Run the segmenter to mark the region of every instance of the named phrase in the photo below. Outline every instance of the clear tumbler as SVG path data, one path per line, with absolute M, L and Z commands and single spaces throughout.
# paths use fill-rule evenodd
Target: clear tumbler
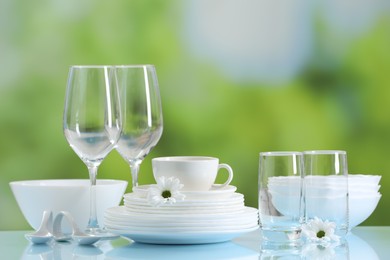
M 273 243 L 292 244 L 296 244 L 300 242 L 301 230 L 301 226 L 304 222 L 304 207 L 303 184 L 303 154 L 299 152 L 286 151 L 282 152 L 261 152 L 259 163 L 259 185 L 258 194 L 260 226 L 262 232 L 263 240 Z

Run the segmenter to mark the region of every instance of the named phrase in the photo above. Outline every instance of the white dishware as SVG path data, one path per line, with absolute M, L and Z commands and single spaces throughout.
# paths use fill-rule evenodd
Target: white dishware
M 351 187 L 358 186 L 365 186 L 374 187 L 378 185 L 380 181 L 381 177 L 380 175 L 355 174 L 350 174 L 349 172 L 348 177 L 348 183 Z M 269 179 L 269 183 L 278 184 L 293 184 L 299 182 L 300 180 L 298 177 L 294 176 L 277 176 Z M 311 176 L 312 180 L 318 179 L 318 184 L 325 182 L 331 183 L 333 185 L 340 185 L 339 183 L 341 178 L 334 177 L 330 176 L 325 177 L 323 176 Z M 312 183 L 316 183 L 314 182 L 312 181 Z
M 282 243 L 295 244 L 299 242 L 301 230 L 301 226 L 304 220 L 304 209 L 303 186 L 303 155 L 299 152 L 281 151 L 279 152 L 264 152 L 260 153 L 259 166 L 259 180 L 258 195 L 260 227 L 263 238 L 271 243 Z M 282 177 L 285 177 L 294 181 L 295 185 L 285 185 L 283 192 L 288 195 L 283 197 L 283 206 L 289 205 L 287 207 L 283 207 L 283 211 L 278 210 L 278 202 L 274 198 L 274 193 L 271 186 L 272 180 L 277 180 Z
M 151 214 L 158 213 L 163 213 L 165 212 L 171 214 L 185 215 L 192 214 L 206 214 L 211 213 L 209 214 L 228 213 L 232 212 L 241 211 L 242 209 L 242 203 L 238 203 L 235 205 L 224 207 L 187 207 L 173 208 L 161 207 L 157 208 L 153 207 L 145 207 L 139 206 L 125 205 L 127 211 L 132 212 L 147 213 Z
M 358 174 L 349 174 L 348 176 L 349 180 L 349 183 L 354 184 L 359 184 L 374 185 L 378 185 L 380 181 L 382 176 L 380 175 L 376 175 Z
M 233 212 L 215 212 L 217 213 L 210 212 L 201 214 L 191 214 L 193 213 L 185 214 L 171 214 L 169 211 L 165 212 L 161 212 L 158 214 L 147 214 L 141 213 L 134 211 L 130 211 L 124 206 L 118 206 L 110 208 L 105 211 L 105 214 L 118 217 L 122 217 L 127 219 L 138 218 L 144 219 L 146 221 L 154 221 L 158 219 L 166 221 L 170 220 L 181 221 L 188 221 L 193 220 L 197 221 L 201 219 L 205 219 L 208 220 L 236 218 L 243 214 L 252 214 L 257 215 L 257 212 L 253 210 L 253 208 L 242 205 L 242 207 Z
M 173 177 L 179 179 L 180 183 L 184 185 L 182 189 L 184 191 L 207 191 L 211 189 L 220 189 L 229 185 L 233 178 L 233 170 L 228 164 L 220 163 L 218 158 L 201 156 L 173 156 L 171 157 L 161 157 L 152 159 L 153 174 L 155 179 L 156 180 L 162 177 Z M 214 184 L 220 169 L 226 169 L 228 173 L 227 180 L 222 184 L 218 185 Z
M 176 223 L 198 223 L 218 221 L 235 221 L 239 220 L 243 218 L 258 218 L 258 212 L 254 208 L 248 207 L 244 207 L 234 212 L 215 213 L 191 214 L 170 214 L 169 212 L 165 212 L 156 214 L 147 214 L 136 212 L 128 211 L 126 207 L 122 206 L 118 206 L 107 209 L 105 213 L 105 219 L 117 220 L 126 222 L 149 223 L 153 225 L 153 223 L 158 222 L 163 224 Z
M 202 227 L 151 227 L 153 228 L 147 227 L 141 227 L 134 225 L 125 226 L 117 225 L 113 224 L 107 227 L 108 230 L 113 231 L 127 231 L 131 230 L 132 232 L 155 233 L 153 232 L 162 233 L 174 233 L 179 234 L 191 232 L 205 232 L 206 229 L 208 233 L 209 232 L 222 232 L 227 230 L 232 231 L 238 231 L 248 229 L 257 226 L 252 223 L 245 225 L 230 225 L 232 226 L 227 225 L 219 227 L 215 226 L 211 227 L 210 226 Z M 116 234 L 118 232 L 112 232 Z
M 43 213 L 42 219 L 40 227 L 36 231 L 31 233 L 25 234 L 26 239 L 35 244 L 43 244 L 48 242 L 52 240 L 53 236 L 52 231 L 53 219 L 53 215 L 51 211 L 46 209 Z
M 349 198 L 349 212 L 350 216 L 349 221 L 349 228 L 350 230 L 364 221 L 373 213 L 378 204 L 381 197 L 381 193 L 377 195 L 368 197 L 369 196 L 355 196 L 357 197 L 351 196 Z
M 90 198 L 90 182 L 86 179 L 55 179 L 51 180 L 37 180 L 19 181 L 11 182 L 10 186 L 18 205 L 27 221 L 33 229 L 37 230 L 40 226 L 42 215 L 45 210 L 51 210 L 55 216 L 61 211 L 67 211 L 71 213 L 79 227 L 83 229 L 87 227 L 88 221 Z M 96 193 L 96 197 L 99 202 L 97 205 L 97 217 L 99 222 L 103 224 L 103 214 L 106 209 L 119 205 L 127 186 L 127 182 L 119 180 L 97 180 L 97 185 L 93 187 Z M 70 231 L 69 226 L 66 231 Z
M 203 244 L 216 243 L 228 241 L 232 240 L 234 238 L 244 234 L 258 229 L 257 225 L 250 228 L 237 230 L 230 230 L 228 229 L 220 231 L 198 231 L 178 233 L 160 232 L 138 232 L 130 230 L 113 230 L 109 229 L 109 231 L 130 239 L 137 242 L 153 244 Z
M 123 119 L 123 127 L 122 134 L 119 140 L 116 148 L 119 153 L 130 165 L 132 178 L 132 187 L 138 186 L 138 176 L 140 166 L 143 160 L 157 144 L 163 132 L 163 120 L 161 102 L 156 70 L 153 65 L 124 65 L 115 67 L 117 78 L 116 82 L 120 92 L 120 97 Z
M 71 66 L 69 71 L 63 117 L 63 128 L 66 139 L 71 147 L 74 151 L 86 165 L 88 169 L 91 187 L 89 220 L 87 230 L 89 233 L 103 232 L 99 227 L 96 210 L 96 198 L 93 187 L 96 185 L 96 179 L 98 168 L 101 163 L 106 156 L 115 146 L 121 134 L 122 128 L 122 121 L 120 108 L 119 93 L 116 84 L 115 69 L 111 66 Z
M 162 222 L 163 221 L 153 221 L 145 219 L 135 218 L 124 218 L 119 216 L 115 217 L 107 215 L 104 220 L 109 226 L 114 225 L 118 225 L 124 227 L 132 226 L 148 228 L 161 227 L 173 227 L 177 228 L 200 227 L 204 228 L 205 230 L 209 227 L 226 226 L 232 226 L 252 224 L 258 221 L 258 215 L 246 212 L 242 212 L 241 216 L 236 215 L 229 218 L 224 217 L 220 218 L 210 219 L 199 218 L 195 220 L 194 219 L 190 219 L 178 221 L 174 219 L 166 219 Z
M 244 200 L 244 195 L 239 193 L 233 193 L 229 198 L 211 199 L 197 199 L 199 198 L 192 199 L 185 197 L 185 199 L 183 200 L 178 200 L 174 205 L 166 204 L 161 205 L 160 207 L 167 207 L 172 206 L 176 208 L 178 207 L 185 206 L 194 206 L 192 207 L 205 205 L 210 206 L 229 205 L 229 204 L 238 202 L 242 203 Z M 126 201 L 127 201 L 133 204 L 138 204 L 146 206 L 155 207 L 150 204 L 149 203 L 148 199 L 144 197 L 140 197 L 133 193 L 128 193 L 123 196 L 124 198 L 125 204 L 126 206 Z
M 170 211 L 159 211 L 157 206 L 156 212 L 152 214 L 148 213 L 141 213 L 137 211 L 130 211 L 126 206 L 118 206 L 106 210 L 105 215 L 105 227 L 111 232 L 131 239 L 137 242 L 167 244 L 196 244 L 211 243 L 227 241 L 241 234 L 252 231 L 258 228 L 258 212 L 256 208 L 246 207 L 243 204 L 233 212 L 218 212 L 209 211 L 202 214 L 177 214 Z
M 139 227 L 150 227 L 148 228 L 157 227 L 199 227 L 201 226 L 206 227 L 212 225 L 220 226 L 227 225 L 236 225 L 239 220 L 239 224 L 253 223 L 255 221 L 257 222 L 258 218 L 257 214 L 253 214 L 244 211 L 239 214 L 234 215 L 210 218 L 203 217 L 195 219 L 187 218 L 188 219 L 163 218 L 164 222 L 159 221 L 154 218 L 150 218 L 142 219 L 142 215 L 127 217 L 107 215 L 105 218 L 105 222 L 109 222 L 113 224 L 125 226 L 132 225 L 136 225 Z
M 205 191 L 183 191 L 181 190 L 180 192 L 185 195 L 185 199 L 188 200 L 211 200 L 226 199 L 231 198 L 237 189 L 237 186 L 228 185 L 227 186 L 221 187 L 213 187 L 209 190 Z M 141 185 L 133 188 L 133 192 L 134 196 L 146 198 L 148 193 L 149 188 L 153 185 Z
M 378 192 L 372 193 L 363 194 L 365 193 L 349 193 L 349 203 L 348 201 L 349 209 L 349 230 L 360 224 L 368 218 L 372 214 L 376 207 L 382 195 Z M 340 200 L 342 200 L 342 197 L 335 197 L 325 196 L 313 197 L 314 196 L 306 198 L 307 205 L 312 207 L 311 216 L 314 216 L 320 214 L 329 219 L 334 218 L 343 211 L 340 207 L 343 203 L 340 204 Z M 283 194 L 274 192 L 270 194 L 272 194 L 272 199 L 275 207 L 279 212 L 287 213 L 297 206 L 287 202 L 291 197 L 293 195 Z M 314 205 L 321 205 L 321 207 L 317 207 Z

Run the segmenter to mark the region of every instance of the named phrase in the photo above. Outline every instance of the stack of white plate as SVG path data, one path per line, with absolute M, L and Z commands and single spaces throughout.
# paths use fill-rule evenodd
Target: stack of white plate
M 125 194 L 124 199 L 124 206 L 113 207 L 105 211 L 104 223 L 107 230 L 129 238 L 138 242 L 164 244 L 197 244 L 221 242 L 230 240 L 235 237 L 258 228 L 258 213 L 257 209 L 244 206 L 244 197 L 241 193 L 236 193 L 236 187 L 232 186 L 228 186 L 224 188 L 200 192 L 181 192 L 186 196 L 184 200 L 180 200 L 173 204 L 165 204 L 158 207 L 152 206 L 147 199 L 147 191 L 150 185 L 143 185 L 135 188 L 133 193 Z

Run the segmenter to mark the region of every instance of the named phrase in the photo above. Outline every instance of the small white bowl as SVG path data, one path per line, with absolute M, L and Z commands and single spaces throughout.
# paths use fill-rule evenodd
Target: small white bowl
M 81 229 L 85 229 L 88 223 L 90 208 L 90 181 L 86 179 L 55 179 L 51 180 L 37 180 L 19 181 L 11 182 L 10 186 L 18 204 L 25 218 L 33 229 L 38 229 L 41 221 L 42 215 L 44 210 L 53 210 L 54 217 L 60 211 L 69 211 L 74 218 L 77 224 Z M 127 186 L 127 181 L 117 180 L 97 180 L 96 191 L 96 203 L 97 217 L 100 225 L 102 225 L 104 220 L 103 216 L 105 209 L 119 205 Z

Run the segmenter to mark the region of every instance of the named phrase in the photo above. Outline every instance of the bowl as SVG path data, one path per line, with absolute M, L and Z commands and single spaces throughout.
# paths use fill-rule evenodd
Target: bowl
M 381 179 L 381 175 L 374 175 L 356 174 L 349 174 L 348 176 L 348 180 L 350 184 L 355 184 L 372 185 L 378 185 Z
M 349 228 L 350 230 L 365 221 L 373 212 L 377 206 L 381 197 L 381 193 L 375 193 L 371 195 L 356 195 L 353 193 L 349 195 Z M 307 214 L 311 217 L 319 216 L 324 219 L 342 219 L 342 210 L 339 206 L 345 197 L 335 196 L 326 196 L 318 197 L 312 196 L 310 197 L 306 197 L 306 205 L 308 209 Z M 294 195 L 289 195 L 272 192 L 271 194 L 274 207 L 283 215 L 298 215 L 297 208 L 298 210 L 299 197 Z
M 349 221 L 349 225 L 350 229 L 360 224 L 368 218 L 373 212 L 377 206 L 381 197 L 381 193 L 373 196 L 350 196 L 349 201 L 349 215 L 350 213 Z
M 15 197 L 19 207 L 27 221 L 34 230 L 38 229 L 40 225 L 42 216 L 44 210 L 53 210 L 54 217 L 60 211 L 67 211 L 71 213 L 80 229 L 85 229 L 88 223 L 90 208 L 90 181 L 87 179 L 53 179 L 51 180 L 31 180 L 10 182 L 11 189 Z M 127 187 L 127 181 L 117 180 L 108 180 L 97 180 L 97 185 L 95 186 L 96 194 L 96 204 L 97 216 L 99 224 L 103 225 L 103 215 L 105 210 L 111 207 L 118 206 Z
M 335 195 L 339 192 L 344 190 L 346 179 L 339 176 L 308 176 L 305 183 L 307 192 L 316 196 L 321 195 L 331 196 Z M 350 194 L 361 196 L 377 195 L 381 186 L 379 184 L 381 177 L 380 175 L 372 175 L 352 174 L 348 176 L 348 189 Z M 283 176 L 281 177 L 273 177 L 269 178 L 268 188 L 271 192 L 275 192 L 286 195 L 300 194 L 300 188 L 301 178 L 298 176 Z

